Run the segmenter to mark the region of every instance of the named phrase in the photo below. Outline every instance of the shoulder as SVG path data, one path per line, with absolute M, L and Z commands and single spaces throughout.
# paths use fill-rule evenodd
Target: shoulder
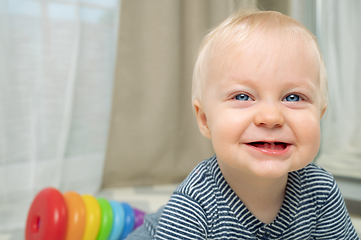
M 321 167 L 314 164 L 310 164 L 302 169 L 298 171 L 301 181 L 301 187 L 302 197 L 304 201 L 308 202 L 313 201 L 317 209 L 320 209 L 326 204 L 337 199 L 338 204 L 342 197 L 335 180 L 332 175 L 332 174 L 328 172 Z
M 200 221 L 204 225 L 209 217 L 214 215 L 214 209 L 217 205 L 216 194 L 216 184 L 214 178 L 214 173 L 219 169 L 216 157 L 215 156 L 203 161 L 194 168 L 194 169 L 183 182 L 177 188 L 172 195 L 165 208 L 165 211 L 163 215 L 170 214 L 175 214 L 175 212 L 181 212 L 187 214 L 189 218 L 195 218 L 194 221 Z
M 213 189 L 215 184 L 213 175 L 218 166 L 217 160 L 215 156 L 210 158 L 199 163 L 187 177 L 178 187 L 175 191 L 175 193 L 185 195 L 195 200 L 203 197 L 205 193 L 209 193 Z
M 215 158 L 211 158 L 199 163 L 183 182 L 174 192 L 166 205 L 160 218 L 156 233 L 155 239 L 169 239 L 170 235 L 172 239 L 205 239 L 208 231 L 207 229 L 208 223 L 207 219 L 208 213 L 209 200 L 213 194 L 209 193 L 208 190 L 212 188 L 212 171 L 211 169 L 216 160 Z
M 315 226 L 313 235 L 316 239 L 320 238 L 327 239 L 358 239 L 345 205 L 343 198 L 335 180 L 332 175 L 320 167 L 313 164 L 310 164 L 299 172 L 303 174 L 305 181 L 306 179 L 303 189 L 303 200 L 308 209 L 312 206 L 314 206 L 314 212 L 317 216 L 315 220 L 317 223 Z
M 336 183 L 331 173 L 328 172 L 321 167 L 311 163 L 304 168 L 298 171 L 299 174 L 302 180 L 302 184 L 306 187 L 323 192 L 325 191 L 329 192 L 330 191 L 335 187 Z

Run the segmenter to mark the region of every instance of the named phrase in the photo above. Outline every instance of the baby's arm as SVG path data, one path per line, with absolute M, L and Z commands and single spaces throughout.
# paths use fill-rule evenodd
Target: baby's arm
M 165 208 L 160 219 L 154 239 L 158 240 L 163 239 L 189 239 L 193 240 L 197 239 L 202 240 L 207 238 L 206 229 L 206 217 L 204 212 L 199 204 L 191 198 L 183 194 L 178 193 L 174 193 Z
M 356 232 L 353 226 L 348 212 L 345 205 L 343 198 L 337 185 L 334 180 L 332 188 L 328 197 L 321 209 L 318 218 L 318 222 L 316 227 L 316 231 L 314 235 L 315 239 L 340 239 L 355 240 L 359 240 Z

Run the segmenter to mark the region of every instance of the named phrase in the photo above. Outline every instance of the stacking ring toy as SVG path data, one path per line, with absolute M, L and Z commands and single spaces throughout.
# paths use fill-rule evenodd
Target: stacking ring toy
M 123 231 L 125 223 L 125 215 L 124 210 L 122 206 L 119 202 L 113 201 L 111 201 L 109 202 L 112 208 L 113 214 L 113 221 L 112 230 L 108 240 L 118 240 L 120 237 Z
M 127 236 L 134 228 L 135 219 L 134 212 L 130 205 L 126 203 L 121 203 L 122 206 L 124 210 L 125 214 L 125 224 L 124 229 L 121 235 L 121 240 L 125 239 Z
M 103 198 L 96 198 L 90 195 L 80 195 L 75 192 L 70 191 L 62 194 L 57 190 L 53 188 L 46 188 L 39 192 L 32 202 L 27 218 L 27 223 L 25 229 L 25 240 L 123 240 L 136 228 L 142 225 L 145 213 L 137 209 L 133 208 L 128 203 L 121 203 L 114 201 L 108 201 Z
M 33 202 L 31 206 L 28 214 L 26 227 L 25 234 L 26 240 L 42 240 L 46 239 L 57 240 L 63 240 L 66 232 L 67 222 L 67 210 L 65 201 L 61 193 L 57 190 L 53 188 L 46 188 L 38 193 Z
M 81 240 L 83 236 L 85 228 L 86 220 L 86 211 L 84 202 L 81 196 L 75 192 L 70 191 L 63 194 L 67 207 L 68 213 L 68 221 L 65 240 L 77 240 L 77 239 Z
M 113 213 L 112 208 L 108 201 L 107 200 L 102 198 L 98 198 L 98 202 L 100 206 L 101 210 L 101 224 L 97 240 L 107 240 L 111 232 L 113 223 Z
M 86 195 L 82 195 L 83 200 L 85 204 L 86 210 L 86 225 L 83 238 L 82 240 L 93 240 L 97 239 L 97 236 L 100 228 L 101 222 L 100 223 L 101 215 L 101 210 L 98 202 L 95 197 L 85 194 Z

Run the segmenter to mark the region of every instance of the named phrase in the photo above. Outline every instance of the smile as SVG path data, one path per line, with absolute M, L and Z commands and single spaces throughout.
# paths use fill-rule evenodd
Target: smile
M 281 155 L 287 153 L 291 145 L 291 144 L 283 142 L 269 142 L 257 141 L 259 142 L 254 142 L 246 143 L 246 145 L 250 147 L 263 153 L 274 155 Z

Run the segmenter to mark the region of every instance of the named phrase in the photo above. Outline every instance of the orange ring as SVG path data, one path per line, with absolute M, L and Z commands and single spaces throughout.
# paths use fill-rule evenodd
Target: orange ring
M 85 228 L 86 222 L 86 210 L 84 202 L 81 196 L 75 192 L 70 191 L 63 194 L 67 207 L 68 211 L 68 222 L 65 240 L 81 240 L 83 236 Z

